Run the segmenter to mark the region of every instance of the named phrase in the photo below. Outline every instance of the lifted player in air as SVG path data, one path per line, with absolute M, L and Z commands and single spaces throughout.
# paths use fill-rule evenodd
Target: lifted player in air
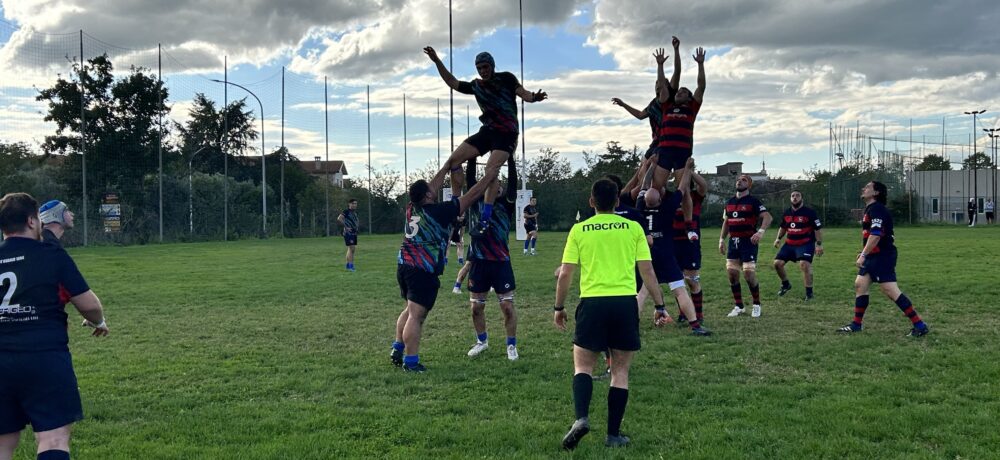
M 452 154 L 444 168 L 451 171 L 451 190 L 461 190 L 463 185 L 462 164 L 485 154 L 489 153 L 484 176 L 477 184 L 479 188 L 471 187 L 467 193 L 485 193 L 484 210 L 478 222 L 469 221 L 470 236 L 474 238 L 482 236 L 486 230 L 492 213 L 497 191 L 495 187 L 501 165 L 510 158 L 517 146 L 519 130 L 515 95 L 527 102 L 538 102 L 546 99 L 547 95 L 544 91 L 530 92 L 522 87 L 515 76 L 508 72 L 496 72 L 494 58 L 487 52 L 479 53 L 475 59 L 475 66 L 480 77 L 470 82 L 460 81 L 450 73 L 431 46 L 423 48 L 425 53 L 434 63 L 440 75 L 449 87 L 463 94 L 474 95 L 482 113 L 480 117 L 483 126 L 478 133 L 466 139 Z
M 475 357 L 488 348 L 488 338 L 485 311 L 488 293 L 491 289 L 495 291 L 504 320 L 506 335 L 506 350 L 508 359 L 512 361 L 517 360 L 519 356 L 516 346 L 517 313 L 514 306 L 515 280 L 510 258 L 508 242 L 512 217 L 514 217 L 517 185 L 514 161 L 508 161 L 508 180 L 506 191 L 497 195 L 500 205 L 496 207 L 490 219 L 486 233 L 480 238 L 472 239 L 469 250 L 469 258 L 471 265 L 468 285 L 473 326 L 477 336 L 477 341 L 467 353 L 469 357 Z M 484 210 L 484 203 L 480 199 L 468 209 L 470 221 L 476 221 Z M 475 188 L 475 160 L 467 162 L 466 171 L 470 188 Z M 494 187 L 499 188 L 499 181 Z
M 702 205 L 709 189 L 707 181 L 695 171 L 695 165 L 693 159 L 689 159 L 684 174 L 690 174 L 691 181 L 682 181 L 680 189 L 676 192 L 678 201 L 684 194 L 689 193 L 692 201 L 692 215 L 690 221 L 693 225 L 694 231 L 698 233 L 699 239 L 689 239 L 687 234 L 693 226 L 686 223 L 682 206 L 678 206 L 674 214 L 673 227 L 673 238 L 674 252 L 678 265 L 683 270 L 684 280 L 689 290 L 697 320 L 703 322 L 703 293 L 700 281 L 701 252 L 700 243 L 700 218 L 702 211 Z M 677 321 L 682 323 L 689 318 L 681 311 Z
M 862 237 L 863 247 L 855 262 L 859 270 L 855 282 L 856 297 L 853 322 L 837 330 L 843 333 L 853 333 L 862 331 L 864 314 L 869 304 L 869 293 L 872 282 L 879 283 L 879 288 L 886 297 L 895 302 L 899 309 L 911 320 L 912 326 L 909 336 L 917 337 L 925 335 L 929 332 L 929 328 L 917 313 L 908 297 L 902 293 L 897 284 L 895 269 L 897 258 L 897 251 L 894 245 L 894 233 L 891 213 L 885 205 L 887 201 L 887 188 L 883 183 L 873 181 L 865 185 L 861 192 L 861 197 L 866 204 L 862 224 Z
M 812 266 L 813 254 L 822 256 L 822 224 L 815 211 L 803 204 L 801 191 L 795 190 L 790 194 L 791 207 L 784 212 L 774 244 L 775 248 L 779 247 L 782 237 L 787 234 L 786 241 L 775 257 L 774 267 L 781 282 L 781 287 L 777 295 L 783 296 L 791 290 L 792 286 L 786 273 L 785 266 L 786 262 L 798 262 L 803 273 L 806 301 L 813 300 L 813 275 Z
M 727 201 L 719 243 L 719 252 L 726 255 L 726 267 L 735 305 L 727 317 L 737 317 L 745 311 L 739 278 L 741 269 L 752 295 L 753 305 L 751 316 L 757 319 L 761 314 L 759 285 L 756 274 L 756 264 L 760 240 L 771 223 L 772 217 L 762 202 L 750 194 L 752 180 L 749 175 L 742 174 L 736 182 L 736 195 Z M 725 243 L 727 234 L 729 236 L 728 251 Z
M 658 78 L 654 87 L 654 97 L 642 111 L 637 110 L 617 97 L 611 99 L 614 104 L 622 107 L 629 113 L 639 120 L 648 119 L 650 125 L 652 136 L 652 140 L 650 145 L 645 154 L 645 158 L 649 158 L 654 155 L 659 142 L 659 134 L 662 119 L 661 102 L 658 100 L 661 89 L 664 89 L 661 82 Z M 674 70 L 668 85 L 665 89 L 669 91 L 673 94 L 678 88 L 681 71 L 681 65 L 679 51 L 679 39 L 673 36 L 674 52 Z
M 676 89 L 676 93 L 669 91 L 659 91 L 658 100 L 661 104 L 662 116 L 655 156 L 657 160 L 657 166 L 653 171 L 651 188 L 644 196 L 647 206 L 654 208 L 659 206 L 662 196 L 661 191 L 671 174 L 678 176 L 693 151 L 693 136 L 694 124 L 701 107 L 705 90 L 704 49 L 699 46 L 693 56 L 698 65 L 698 85 L 694 93 L 684 87 Z M 696 239 L 698 235 L 691 222 L 692 217 L 692 203 L 689 196 L 685 196 L 682 203 L 689 239 Z M 662 48 L 653 53 L 657 63 L 658 84 L 661 88 L 666 85 L 663 66 L 667 56 Z M 679 52 L 679 41 L 675 37 L 674 44 L 675 60 Z
M 428 182 L 421 179 L 410 185 L 408 191 L 410 201 L 406 208 L 404 234 L 398 256 L 397 279 L 401 295 L 407 304 L 396 321 L 395 337 L 390 354 L 391 362 L 409 372 L 425 372 L 426 368 L 419 362 L 419 350 L 423 323 L 436 300 L 440 282 L 439 278 L 444 268 L 451 228 L 456 218 L 467 210 L 481 196 L 481 192 L 467 193 L 446 203 L 437 203 L 437 197 L 448 169 L 442 169 Z

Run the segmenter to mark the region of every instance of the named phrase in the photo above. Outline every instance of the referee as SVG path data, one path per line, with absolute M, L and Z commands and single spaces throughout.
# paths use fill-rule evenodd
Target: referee
M 641 225 L 613 213 L 618 201 L 618 186 L 606 178 L 594 183 L 589 203 L 597 215 L 575 225 L 569 233 L 558 278 L 554 318 L 555 327 L 565 331 L 567 316 L 564 304 L 576 266 L 581 266 L 580 301 L 575 314 L 574 365 L 573 390 L 576 420 L 562 442 L 564 449 L 573 449 L 589 430 L 589 409 L 593 387 L 591 374 L 599 353 L 611 349 L 611 380 L 608 396 L 608 413 L 606 447 L 626 446 L 630 439 L 620 433 L 620 426 L 623 419 L 628 397 L 628 373 L 633 356 L 640 347 L 638 306 L 635 293 L 635 268 L 637 263 L 644 285 L 655 300 L 656 318 L 666 317 L 662 294 L 658 286 L 651 262 L 650 251 Z

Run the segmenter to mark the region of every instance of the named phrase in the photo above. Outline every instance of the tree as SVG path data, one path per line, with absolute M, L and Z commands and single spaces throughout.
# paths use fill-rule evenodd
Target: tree
M 572 171 L 569 161 L 561 157 L 559 151 L 554 151 L 548 147 L 540 149 L 538 156 L 528 159 L 523 167 L 524 169 L 519 171 L 519 175 L 530 184 L 550 183 L 562 179 L 570 178 Z
M 618 141 L 611 141 L 606 144 L 606 152 L 594 154 L 584 151 L 584 157 L 586 169 L 583 173 L 588 179 L 595 179 L 604 175 L 613 174 L 621 177 L 626 181 L 634 174 L 642 159 L 639 147 L 635 146 L 630 150 L 623 148 Z
M 189 120 L 183 125 L 174 123 L 179 136 L 179 146 L 183 157 L 187 162 L 197 153 L 192 164 L 195 169 L 210 173 L 221 173 L 225 170 L 223 148 L 229 156 L 229 175 L 240 180 L 249 180 L 260 181 L 259 169 L 240 161 L 234 159 L 248 148 L 256 147 L 257 132 L 253 113 L 247 107 L 245 98 L 234 101 L 221 110 L 216 108 L 216 103 L 201 93 L 196 93 L 192 107 L 189 111 Z
M 951 170 L 951 163 L 942 155 L 931 154 L 924 157 L 920 163 L 914 167 L 915 171 L 930 171 Z
M 48 154 L 68 154 L 60 172 L 60 181 L 65 185 L 67 194 L 79 197 L 82 193 L 82 179 L 83 161 L 86 161 L 88 199 L 92 201 L 91 209 L 96 208 L 96 201 L 105 190 L 119 192 L 123 207 L 130 207 L 144 213 L 155 213 L 159 210 L 152 204 L 148 205 L 143 185 L 146 176 L 157 172 L 161 140 L 160 120 L 170 112 L 165 103 L 169 96 L 168 91 L 159 84 L 157 77 L 144 68 L 131 67 L 127 75 L 116 79 L 111 61 L 106 54 L 75 64 L 69 80 L 60 76 L 53 86 L 39 91 L 36 100 L 47 102 L 48 108 L 44 120 L 55 124 L 57 132 L 46 137 L 41 149 Z M 123 226 L 128 230 L 135 223 L 146 222 L 150 219 L 123 220 Z M 85 115 L 81 119 L 81 107 Z M 144 231 L 153 231 L 147 227 Z
M 987 155 L 982 152 L 977 152 L 963 160 L 962 167 L 963 170 L 985 169 L 990 169 L 993 167 L 993 163 L 988 155 Z
M 0 142 L 0 177 L 8 177 L 28 162 L 32 157 L 31 151 L 27 144 L 23 143 L 6 143 Z

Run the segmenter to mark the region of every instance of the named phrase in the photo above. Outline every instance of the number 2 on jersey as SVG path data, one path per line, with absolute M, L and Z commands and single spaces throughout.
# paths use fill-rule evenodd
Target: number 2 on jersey
M 8 288 L 0 302 L 0 309 L 5 309 L 9 307 L 19 307 L 19 305 L 12 305 L 9 303 L 17 287 L 17 278 L 14 272 L 7 272 L 0 275 L 0 289 L 4 284 L 8 284 Z

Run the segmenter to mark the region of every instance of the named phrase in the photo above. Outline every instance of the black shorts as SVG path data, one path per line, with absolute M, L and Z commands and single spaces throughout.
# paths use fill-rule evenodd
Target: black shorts
M 701 252 L 700 241 L 690 241 L 686 238 L 682 240 L 673 239 L 674 251 L 674 255 L 681 270 L 699 270 L 701 265 Z
M 52 430 L 82 420 L 83 414 L 81 401 L 70 353 L 66 351 L 18 352 L 0 352 L 0 417 L 0 434 L 6 434 L 20 431 L 30 423 L 35 432 Z
M 867 255 L 864 262 L 858 273 L 859 276 L 869 275 L 873 282 L 880 283 L 897 282 L 895 270 L 897 255 L 896 251 L 888 251 Z
M 994 212 L 986 212 L 986 218 L 989 220 L 993 220 L 994 218 Z
M 463 227 L 453 227 L 452 232 L 450 237 L 450 241 L 457 244 L 462 242 L 462 233 Z
M 665 284 L 683 280 L 683 276 L 673 252 L 673 246 L 671 241 L 663 238 L 656 238 L 650 250 L 652 258 L 652 264 L 659 284 Z
M 530 232 L 538 230 L 537 229 L 537 225 L 535 222 L 525 221 L 524 226 L 525 230 L 530 233 Z
M 489 291 L 491 287 L 499 294 L 510 292 L 516 289 L 514 275 L 510 261 L 495 261 L 472 259 L 472 264 L 468 276 L 468 290 L 472 293 L 484 293 Z
M 342 236 L 344 237 L 345 245 L 348 246 L 356 246 L 357 244 L 358 237 L 357 233 L 346 233 Z
M 795 246 L 791 245 L 786 242 L 781 248 L 775 257 L 775 260 L 782 260 L 788 262 L 806 261 L 812 263 L 815 252 L 815 242 L 811 242 L 801 245 Z
M 500 132 L 483 126 L 476 134 L 467 138 L 464 142 L 469 144 L 476 148 L 481 156 L 494 150 L 504 151 L 512 155 L 516 151 L 519 133 Z
M 658 155 L 657 165 L 668 170 L 680 170 L 684 168 L 688 159 L 692 157 L 692 151 L 688 149 L 673 147 L 657 147 L 654 154 Z
M 606 351 L 608 348 L 626 351 L 636 351 L 640 349 L 639 320 L 637 298 L 633 295 L 622 296 L 590 297 L 581 299 L 575 314 L 576 328 L 575 326 L 574 344 L 583 348 L 596 352 Z
M 751 237 L 730 237 L 728 245 L 727 255 L 726 259 L 734 259 L 745 263 L 748 262 L 756 262 L 758 253 L 759 245 L 751 243 Z
M 439 276 L 429 272 L 405 265 L 398 265 L 397 272 L 397 281 L 399 285 L 401 297 L 425 307 L 428 311 L 432 309 L 436 300 L 440 285 Z
M 658 141 L 654 140 L 650 145 L 646 151 L 643 158 L 648 159 L 653 156 L 656 152 L 657 145 Z

